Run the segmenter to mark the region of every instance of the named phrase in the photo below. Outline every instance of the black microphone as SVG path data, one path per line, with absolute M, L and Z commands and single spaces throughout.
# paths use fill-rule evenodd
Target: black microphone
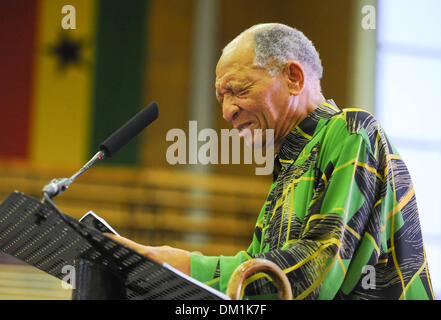
M 113 156 L 116 152 L 155 120 L 158 118 L 159 112 L 157 103 L 153 102 L 142 110 L 129 120 L 108 138 L 99 146 L 100 150 L 77 172 L 69 178 L 54 179 L 43 188 L 42 192 L 45 197 L 49 197 L 51 199 L 57 195 L 62 194 L 77 177 L 87 170 L 97 162 L 107 157 Z
M 104 141 L 99 147 L 101 151 L 103 151 L 106 157 L 112 157 L 123 146 L 138 134 L 146 127 L 158 118 L 159 111 L 158 110 L 158 106 L 156 102 L 154 102 L 142 110 L 129 120 L 120 128 Z

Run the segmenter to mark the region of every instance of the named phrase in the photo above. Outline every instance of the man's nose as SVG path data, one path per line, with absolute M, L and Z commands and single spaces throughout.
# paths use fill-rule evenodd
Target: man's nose
M 223 110 L 223 118 L 227 121 L 231 123 L 232 121 L 236 119 L 240 112 L 240 107 L 233 103 L 232 103 L 231 99 L 225 99 L 222 106 Z

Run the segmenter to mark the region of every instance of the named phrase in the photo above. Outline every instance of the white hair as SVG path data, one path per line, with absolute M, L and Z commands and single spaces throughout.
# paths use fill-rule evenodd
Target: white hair
M 267 70 L 270 75 L 274 76 L 278 74 L 286 63 L 292 60 L 302 63 L 307 73 L 310 72 L 318 79 L 322 79 L 323 69 L 319 54 L 313 44 L 301 31 L 283 24 L 277 23 L 268 23 L 264 24 L 257 24 L 244 31 L 224 48 L 223 51 L 236 44 L 243 35 L 250 33 L 254 35 L 254 46 L 255 56 L 254 65 L 261 67 Z

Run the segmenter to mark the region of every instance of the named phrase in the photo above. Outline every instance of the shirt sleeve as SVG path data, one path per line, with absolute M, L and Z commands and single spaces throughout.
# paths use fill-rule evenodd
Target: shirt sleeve
M 193 252 L 190 257 L 191 266 L 190 268 L 192 277 L 212 287 L 225 293 L 229 279 L 234 271 L 240 264 L 249 259 L 252 259 L 251 254 L 256 253 L 260 251 L 260 243 L 259 239 L 264 217 L 265 206 L 264 205 L 257 220 L 255 231 L 253 235 L 253 239 L 247 250 L 238 252 L 235 256 L 206 256 Z
M 229 277 L 236 267 L 246 259 L 257 258 L 265 258 L 277 264 L 288 277 L 291 284 L 294 299 L 333 299 L 342 285 L 355 250 L 358 246 L 370 212 L 374 204 L 376 184 L 378 174 L 375 168 L 375 161 L 369 151 L 368 145 L 361 134 L 347 134 L 342 141 L 329 141 L 326 149 L 321 149 L 322 155 L 317 163 L 316 184 L 311 202 L 308 205 L 307 213 L 302 223 L 301 234 L 295 239 L 282 242 L 278 248 L 259 253 L 240 252 L 234 257 L 222 257 L 213 258 L 193 255 L 191 261 L 192 276 L 200 277 L 203 281 L 217 276 L 219 280 L 216 289 L 225 292 Z M 246 295 L 263 295 L 275 292 L 275 288 L 263 274 L 253 277 L 253 281 L 247 283 Z M 203 274 L 201 268 L 206 270 Z

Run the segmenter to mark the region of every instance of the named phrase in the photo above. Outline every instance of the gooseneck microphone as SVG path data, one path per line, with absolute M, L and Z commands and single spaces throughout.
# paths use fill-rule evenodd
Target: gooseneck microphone
M 154 102 L 142 110 L 137 114 L 129 120 L 120 128 L 104 141 L 99 147 L 101 151 L 103 151 L 106 157 L 110 157 L 117 153 L 117 151 L 145 128 L 158 118 L 158 106 L 156 102 Z
M 42 192 L 45 198 L 52 198 L 64 192 L 74 180 L 97 162 L 105 158 L 109 158 L 116 154 L 121 147 L 122 147 L 149 125 L 158 118 L 159 112 L 157 103 L 153 102 L 148 106 L 143 109 L 129 120 L 121 127 L 105 140 L 99 147 L 100 150 L 77 172 L 69 178 L 54 179 L 43 188 Z

